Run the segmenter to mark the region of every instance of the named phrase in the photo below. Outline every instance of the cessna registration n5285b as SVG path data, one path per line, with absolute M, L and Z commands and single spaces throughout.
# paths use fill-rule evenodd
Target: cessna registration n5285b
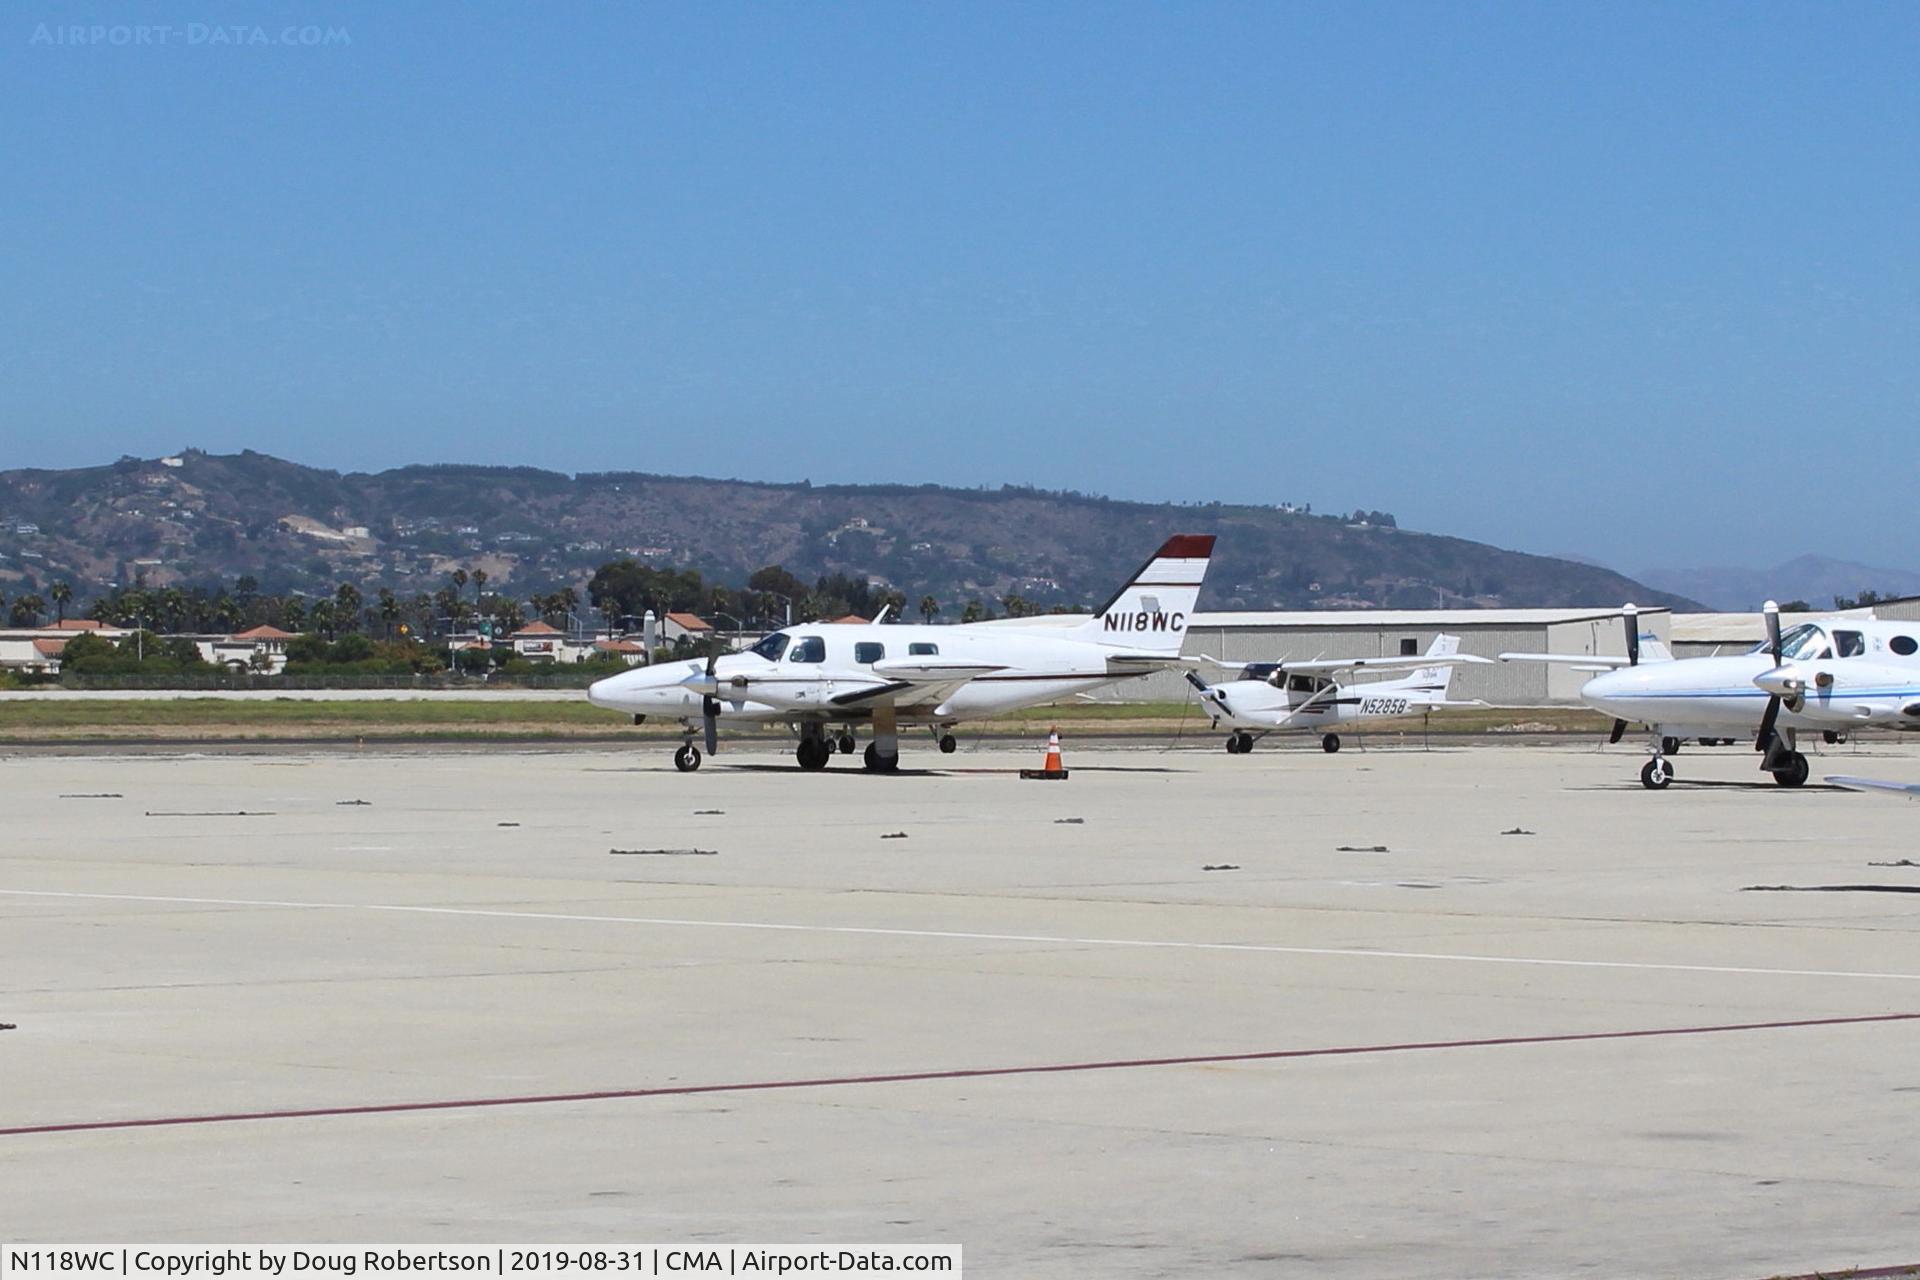
M 1453 668 L 1465 663 L 1490 663 L 1490 659 L 1458 654 L 1458 636 L 1439 635 L 1424 656 L 1341 659 L 1247 664 L 1236 679 L 1211 686 L 1190 670 L 1185 678 L 1197 689 L 1214 726 L 1231 729 L 1225 745 L 1229 753 L 1247 753 L 1258 739 L 1274 732 L 1321 731 L 1323 750 L 1335 753 L 1341 744 L 1336 727 L 1424 716 L 1435 709 L 1483 704 L 1447 700 Z M 1402 679 L 1342 684 L 1341 678 L 1357 671 L 1411 671 Z
M 943 753 L 956 749 L 951 726 L 1072 696 L 1184 662 L 1179 651 L 1216 542 L 1212 535 L 1175 535 L 1093 616 L 1056 615 L 944 626 L 912 624 L 808 624 L 773 633 L 747 651 L 638 669 L 598 681 L 588 691 L 592 703 L 632 714 L 679 719 L 689 734 L 673 757 L 682 772 L 699 768 L 701 756 L 692 736 L 703 725 L 707 753 L 716 751 L 718 723 L 786 721 L 800 734 L 796 756 L 802 769 L 822 769 L 835 751 L 855 750 L 854 726 L 867 723 L 873 735 L 864 756 L 866 768 L 883 772 L 898 769 L 898 725 L 915 722 L 930 727 Z

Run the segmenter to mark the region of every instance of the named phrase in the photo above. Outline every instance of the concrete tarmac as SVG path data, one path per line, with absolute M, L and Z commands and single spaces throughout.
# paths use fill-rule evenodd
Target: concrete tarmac
M 16 1241 L 530 1241 L 961 1242 L 973 1276 L 1754 1277 L 1920 1262 L 1920 883 L 1909 803 L 1763 782 L 1748 751 L 1687 752 L 1670 792 L 1644 792 L 1626 746 L 1356 750 L 1067 749 L 1068 782 L 1019 781 L 1039 749 L 936 752 L 911 738 L 902 775 L 804 774 L 761 745 L 676 775 L 662 742 L 621 750 L 0 757 L 0 1038 L 0 1238 Z M 1815 772 L 1920 779 L 1920 753 L 1896 746 L 1815 758 Z

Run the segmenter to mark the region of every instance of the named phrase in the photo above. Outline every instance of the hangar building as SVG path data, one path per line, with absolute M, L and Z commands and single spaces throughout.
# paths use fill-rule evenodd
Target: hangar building
M 1480 609 L 1400 611 L 1196 612 L 1189 622 L 1183 652 L 1236 663 L 1329 657 L 1379 657 L 1423 653 L 1440 632 L 1460 636 L 1460 652 L 1494 659 L 1502 652 L 1622 655 L 1626 650 L 1621 608 Z M 1579 688 L 1592 675 L 1549 664 L 1512 663 L 1458 667 L 1449 696 L 1461 699 L 1481 699 L 1500 707 L 1576 703 Z M 1179 672 L 1166 672 L 1116 686 L 1111 695 L 1130 702 L 1182 701 L 1190 692 Z M 1671 617 L 1666 609 L 1644 608 L 1639 612 L 1641 632 L 1668 640 Z M 1201 670 L 1208 680 L 1222 678 L 1219 672 Z

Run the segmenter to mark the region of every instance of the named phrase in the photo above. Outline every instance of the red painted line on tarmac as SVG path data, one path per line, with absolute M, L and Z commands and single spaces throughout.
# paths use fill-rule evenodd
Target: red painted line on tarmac
M 665 1086 L 548 1094 L 338 1106 L 24 1125 L 0 1128 L 0 1137 L 256 1121 L 335 1117 L 735 1093 L 1201 1065 L 1225 1064 L 1325 1057 L 1667 1037 L 1914 1021 L 1920 1020 L 1920 1012 L 1701 1026 L 1314 1048 L 999 1067 L 971 1068 L 749 1082 Z

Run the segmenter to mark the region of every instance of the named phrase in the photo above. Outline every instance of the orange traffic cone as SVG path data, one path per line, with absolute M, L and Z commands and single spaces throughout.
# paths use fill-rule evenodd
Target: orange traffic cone
M 1057 726 L 1051 727 L 1043 766 L 1039 769 L 1021 769 L 1020 776 L 1024 779 L 1063 780 L 1068 778 L 1069 772 L 1063 765 L 1060 748 Z

